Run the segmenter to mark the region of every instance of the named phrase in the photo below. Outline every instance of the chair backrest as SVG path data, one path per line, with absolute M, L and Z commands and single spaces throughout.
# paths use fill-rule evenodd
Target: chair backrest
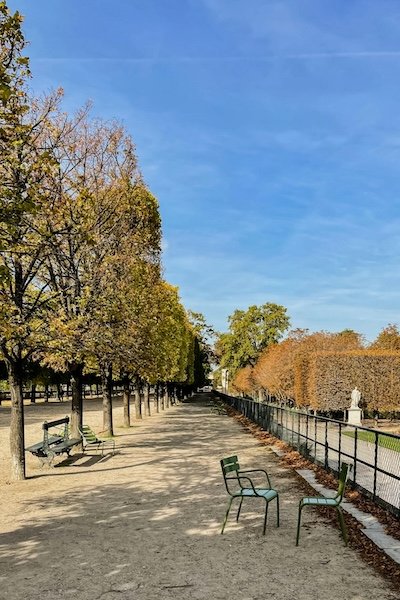
M 89 426 L 83 425 L 81 431 L 82 436 L 85 442 L 91 444 L 89 443 L 94 443 L 98 441 L 98 439 L 95 434 L 91 429 Z
M 42 426 L 44 433 L 44 438 L 43 445 L 47 450 L 49 443 L 50 432 L 52 436 L 59 436 L 63 438 L 63 441 L 68 441 L 70 432 L 69 427 L 70 418 L 67 416 L 64 418 L 49 422 L 45 421 Z M 57 427 L 58 431 L 50 431 L 51 429 Z M 64 426 L 61 429 L 60 426 Z
M 348 476 L 349 475 L 352 468 L 352 465 L 347 463 L 342 463 L 340 472 L 339 477 L 339 481 L 337 493 L 336 499 L 337 497 L 338 503 L 342 501 Z
M 238 461 L 238 457 L 236 455 L 227 457 L 220 460 L 221 467 L 224 479 L 225 486 L 229 494 L 230 492 L 229 487 L 226 478 L 229 473 L 233 473 L 237 478 L 239 482 L 239 479 L 236 473 L 240 470 L 240 466 Z

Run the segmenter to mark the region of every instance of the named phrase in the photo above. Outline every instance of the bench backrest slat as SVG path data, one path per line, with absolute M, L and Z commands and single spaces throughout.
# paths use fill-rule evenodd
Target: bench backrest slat
M 69 437 L 69 422 L 70 420 L 68 416 L 64 417 L 64 418 L 48 422 L 43 422 L 42 428 L 44 432 L 43 437 L 43 451 L 46 452 L 49 447 L 49 429 L 60 425 L 64 425 L 64 431 L 62 435 L 63 441 L 66 442 Z
M 47 430 L 52 427 L 64 424 L 68 424 L 70 420 L 68 416 L 58 420 L 48 422 L 44 422 L 42 426 L 43 430 Z

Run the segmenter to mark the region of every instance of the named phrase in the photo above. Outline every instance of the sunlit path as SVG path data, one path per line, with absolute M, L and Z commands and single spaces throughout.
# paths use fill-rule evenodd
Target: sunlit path
M 207 396 L 203 395 L 146 420 L 130 430 L 120 428 L 121 409 L 118 405 L 115 412 L 118 454 L 102 459 L 85 457 L 46 471 L 29 462 L 28 481 L 2 486 L 3 519 L 0 528 L 1 590 L 7 600 L 68 598 L 113 600 L 170 598 L 201 599 L 291 599 L 360 600 L 376 598 L 393 600 L 397 597 L 388 585 L 362 562 L 353 550 L 343 546 L 338 530 L 322 522 L 315 513 L 305 513 L 300 548 L 295 548 L 295 531 L 298 501 L 302 494 L 293 476 L 280 465 L 276 456 L 243 431 L 234 419 L 210 413 Z M 275 507 L 271 505 L 266 535 L 262 535 L 262 507 L 255 500 L 243 506 L 240 524 L 231 516 L 223 536 L 219 534 L 226 501 L 218 459 L 236 452 L 244 465 L 266 467 L 281 496 L 281 528 L 275 528 Z M 91 424 L 96 427 L 101 420 L 100 404 L 94 405 L 90 413 Z M 30 435 L 41 427 L 37 421 L 28 425 Z M 1 430 L 3 448 L 7 437 L 4 426 Z

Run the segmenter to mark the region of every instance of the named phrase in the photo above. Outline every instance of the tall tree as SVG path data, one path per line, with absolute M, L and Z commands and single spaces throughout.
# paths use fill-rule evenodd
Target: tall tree
M 203 386 L 207 381 L 207 377 L 211 371 L 213 366 L 216 362 L 216 357 L 213 345 L 216 337 L 216 334 L 212 326 L 207 323 L 203 314 L 189 310 L 187 312 L 189 321 L 193 329 L 195 339 L 194 344 L 194 385 L 197 387 Z
M 285 307 L 274 303 L 266 303 L 260 306 L 250 306 L 246 311 L 236 310 L 229 318 L 229 332 L 221 334 L 217 342 L 217 352 L 219 353 L 221 366 L 229 369 L 234 373 L 239 369 L 249 365 L 254 366 L 263 350 L 278 342 L 290 325 L 290 321 Z
M 87 343 L 90 354 L 95 359 L 103 381 L 104 431 L 112 436 L 111 377 L 112 366 L 121 373 L 125 382 L 128 386 L 134 374 L 148 381 L 148 366 L 152 356 L 149 350 L 156 315 L 152 301 L 153 288 L 157 285 L 160 275 L 160 221 L 157 201 L 142 183 L 138 183 L 126 190 L 126 196 L 118 196 L 119 214 L 118 222 L 119 234 L 114 245 L 109 250 L 98 286 L 98 297 L 91 316 L 91 322 L 87 336 Z M 125 418 L 125 425 L 129 426 L 129 419 Z M 129 407 L 125 406 L 125 413 L 129 412 Z
M 59 167 L 54 183 L 55 209 L 48 219 L 48 227 L 53 243 L 46 264 L 46 284 L 57 294 L 58 302 L 51 325 L 54 333 L 54 340 L 47 361 L 53 366 L 59 364 L 70 372 L 73 384 L 71 428 L 75 433 L 82 424 L 82 373 L 94 340 L 101 340 L 102 359 L 98 354 L 99 368 L 109 373 L 114 352 L 110 324 L 116 317 L 120 300 L 118 283 L 127 274 L 123 264 L 129 252 L 134 256 L 148 255 L 151 235 L 145 225 L 149 219 L 159 219 L 157 211 L 149 217 L 148 202 L 137 166 L 133 142 L 121 126 L 115 123 L 92 122 L 87 119 L 87 111 L 83 110 L 73 120 L 61 114 L 48 132 L 53 154 Z M 107 406 L 111 396 L 105 393 L 105 414 L 111 415 L 111 408 Z M 106 419 L 106 430 L 112 430 L 112 423 Z
M 24 434 L 22 387 L 24 370 L 29 359 L 41 347 L 46 323 L 45 312 L 51 298 L 46 285 L 39 285 L 38 275 L 48 248 L 48 238 L 44 235 L 43 226 L 47 214 L 49 197 L 48 178 L 55 166 L 47 150 L 41 143 L 41 134 L 58 102 L 57 94 L 36 103 L 29 98 L 26 85 L 30 77 L 29 60 L 24 54 L 26 43 L 21 29 L 22 17 L 18 12 L 11 14 L 5 2 L 0 2 L 0 301 L 0 348 L 7 366 L 12 403 L 10 433 L 11 459 L 11 475 L 13 479 L 25 479 Z

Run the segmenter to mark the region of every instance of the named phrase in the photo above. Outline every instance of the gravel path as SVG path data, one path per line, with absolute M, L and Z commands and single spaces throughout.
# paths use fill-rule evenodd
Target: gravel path
M 119 451 L 114 457 L 78 456 L 52 469 L 40 469 L 38 459 L 28 458 L 28 481 L 7 484 L 9 467 L 8 446 L 8 408 L 0 408 L 0 469 L 2 521 L 0 527 L 0 597 L 9 600 L 53 600 L 73 598 L 80 600 L 154 600 L 158 599 L 247 600 L 343 600 L 395 600 L 400 598 L 388 584 L 363 563 L 356 553 L 342 544 L 338 530 L 325 523 L 312 511 L 304 511 L 300 547 L 294 547 L 298 500 L 302 494 L 292 473 L 279 464 L 278 458 L 227 416 L 211 414 L 207 406 L 207 396 L 203 395 L 145 420 L 131 429 L 122 429 L 122 409 L 118 401 L 115 408 L 116 440 Z M 275 528 L 275 503 L 271 504 L 266 536 L 262 535 L 263 504 L 251 499 L 243 507 L 240 523 L 236 524 L 233 511 L 223 537 L 219 533 L 227 499 L 223 486 L 218 459 L 233 453 L 238 453 L 243 467 L 263 467 L 269 471 L 274 485 L 281 493 L 281 528 Z M 39 404 L 26 410 L 26 444 L 39 441 L 41 422 L 68 414 L 68 404 Z M 98 432 L 101 428 L 101 406 L 99 401 L 89 401 L 84 420 Z

